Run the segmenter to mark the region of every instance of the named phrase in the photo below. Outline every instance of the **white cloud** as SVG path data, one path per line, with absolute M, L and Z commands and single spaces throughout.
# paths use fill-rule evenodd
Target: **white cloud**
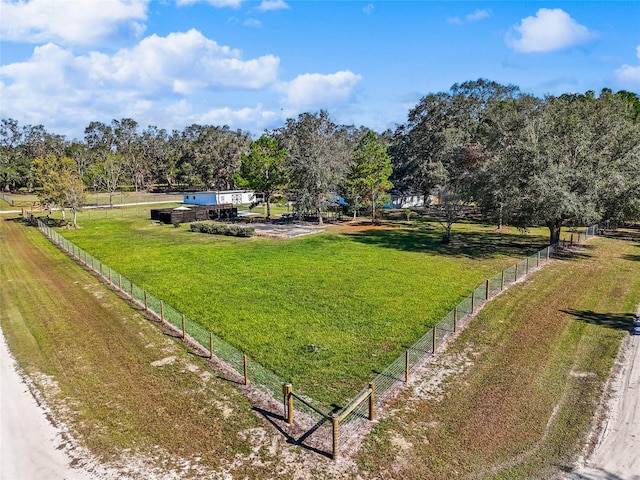
M 263 0 L 257 10 L 264 11 L 272 11 L 277 10 L 288 9 L 291 7 L 283 0 Z
M 372 15 L 376 7 L 372 4 L 368 4 L 363 8 L 363 12 L 370 15 L 371 13 Z
M 2 11 L 0 23 L 0 36 L 3 41 L 29 42 L 34 43 L 54 42 L 69 45 L 96 45 L 107 40 L 116 34 L 124 32 L 138 37 L 143 33 L 145 28 L 142 22 L 147 19 L 148 0 L 111 0 L 106 7 L 104 2 L 93 1 L 75 2 L 67 0 L 35 0 L 20 2 L 3 0 L 0 4 Z
M 508 46 L 519 52 L 545 52 L 557 50 L 586 43 L 592 40 L 595 36 L 588 28 L 578 23 L 561 9 L 550 9 L 542 8 L 537 11 L 535 18 L 531 16 L 522 19 L 520 24 L 512 27 L 511 31 L 506 34 L 505 41 Z
M 142 40 L 133 48 L 120 50 L 112 55 L 95 51 L 85 55 L 76 56 L 69 50 L 51 43 L 36 47 L 28 60 L 0 66 L 0 118 L 26 118 L 55 128 L 55 119 L 69 118 L 77 124 L 85 119 L 94 120 L 98 117 L 131 115 L 154 108 L 151 102 L 164 103 L 185 96 L 189 97 L 234 89 L 257 90 L 271 86 L 277 81 L 280 58 L 270 55 L 244 60 L 240 51 L 216 43 L 195 30 L 184 33 L 176 33 L 163 37 L 152 35 Z
M 215 108 L 202 112 L 197 111 L 190 103 L 183 99 L 164 108 L 165 117 L 171 123 L 163 127 L 168 128 L 182 129 L 186 125 L 196 124 L 205 125 L 227 125 L 233 128 L 239 128 L 256 132 L 272 127 L 274 124 L 283 119 L 282 115 L 264 108 L 262 104 L 259 104 L 254 107 L 246 107 L 237 109 L 233 109 L 228 107 Z
M 142 89 L 157 91 L 169 87 L 173 92 L 183 94 L 192 94 L 204 89 L 221 87 L 226 88 L 257 89 L 273 83 L 277 78 L 279 59 L 271 54 L 248 60 L 243 60 L 239 51 L 226 46 L 221 46 L 193 29 L 184 33 L 172 33 L 165 37 L 154 35 L 147 37 L 132 49 L 122 49 L 112 56 L 95 52 L 85 57 L 78 57 L 77 61 L 86 71 L 90 77 L 106 85 L 115 84 L 121 86 L 132 85 Z
M 261 21 L 253 18 L 247 18 L 243 23 L 243 25 L 248 27 L 255 28 L 261 28 L 263 24 L 262 23 Z
M 618 69 L 614 71 L 614 76 L 618 82 L 620 82 L 626 88 L 640 88 L 640 64 L 635 66 L 624 64 Z M 640 44 L 636 48 L 636 55 L 639 61 L 640 59 Z
M 227 7 L 234 8 L 239 8 L 244 0 L 177 0 L 177 5 L 180 6 L 190 5 L 202 2 L 205 2 L 216 8 L 223 8 Z
M 458 17 L 451 17 L 446 20 L 450 23 L 457 25 L 461 25 L 465 23 L 471 23 L 476 22 L 482 20 L 491 16 L 491 11 L 487 9 L 478 9 L 462 18 Z
M 287 102 L 291 105 L 300 108 L 318 107 L 322 108 L 346 103 L 352 100 L 357 86 L 362 79 L 361 75 L 355 74 L 350 71 L 347 70 L 325 75 L 321 74 L 304 74 L 297 77 L 290 82 L 280 84 L 277 88 L 279 91 L 285 93 Z

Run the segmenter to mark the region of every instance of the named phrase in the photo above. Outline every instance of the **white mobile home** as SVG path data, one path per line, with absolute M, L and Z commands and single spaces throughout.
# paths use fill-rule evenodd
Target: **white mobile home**
M 251 190 L 229 190 L 225 191 L 188 192 L 184 193 L 183 202 L 185 204 L 202 205 L 210 205 L 231 204 L 235 205 L 242 204 L 250 204 L 256 200 L 255 192 Z

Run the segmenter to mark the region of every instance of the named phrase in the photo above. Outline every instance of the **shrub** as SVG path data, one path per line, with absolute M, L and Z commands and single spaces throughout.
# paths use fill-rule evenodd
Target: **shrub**
M 250 237 L 254 235 L 255 229 L 251 227 L 245 227 L 238 225 L 212 224 L 199 222 L 195 222 L 190 225 L 191 232 L 198 232 L 208 234 L 224 235 L 242 237 Z

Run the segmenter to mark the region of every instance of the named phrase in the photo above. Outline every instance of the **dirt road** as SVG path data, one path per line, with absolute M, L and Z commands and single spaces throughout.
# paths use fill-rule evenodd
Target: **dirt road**
M 610 386 L 610 396 L 601 428 L 600 435 L 593 451 L 573 478 L 587 480 L 640 480 L 640 336 L 631 336 L 625 340 L 618 359 L 617 374 L 612 378 Z
M 56 480 L 87 480 L 93 477 L 70 466 L 71 459 L 58 447 L 61 443 L 60 431 L 53 426 L 47 417 L 45 409 L 38 405 L 31 392 L 15 369 L 15 361 L 10 355 L 0 329 L 0 479 L 5 480 L 39 479 Z

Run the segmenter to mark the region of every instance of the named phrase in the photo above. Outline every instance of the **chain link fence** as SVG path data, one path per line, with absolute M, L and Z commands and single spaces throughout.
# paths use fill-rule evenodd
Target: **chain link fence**
M 295 410 L 295 424 L 307 432 L 296 441 L 337 458 L 340 451 L 347 452 L 354 450 L 362 436 L 370 430 L 376 412 L 401 389 L 408 384 L 411 372 L 425 362 L 447 342 L 455 332 L 466 325 L 481 306 L 493 297 L 547 263 L 558 249 L 584 241 L 598 233 L 598 225 L 590 226 L 586 230 L 573 233 L 570 238 L 540 250 L 535 254 L 523 259 L 482 283 L 449 312 L 434 326 L 380 373 L 342 408 L 326 406 L 310 397 L 294 391 L 291 385 L 240 350 L 208 330 L 198 322 L 186 316 L 66 239 L 37 218 L 37 226 L 50 240 L 72 256 L 77 261 L 101 276 L 103 280 L 126 296 L 135 304 L 170 327 L 187 342 L 206 355 L 219 359 L 246 384 L 250 384 L 266 393 L 273 399 L 283 398 L 283 415 L 281 419 L 293 423 Z M 308 440 L 311 435 L 317 437 L 315 441 Z

